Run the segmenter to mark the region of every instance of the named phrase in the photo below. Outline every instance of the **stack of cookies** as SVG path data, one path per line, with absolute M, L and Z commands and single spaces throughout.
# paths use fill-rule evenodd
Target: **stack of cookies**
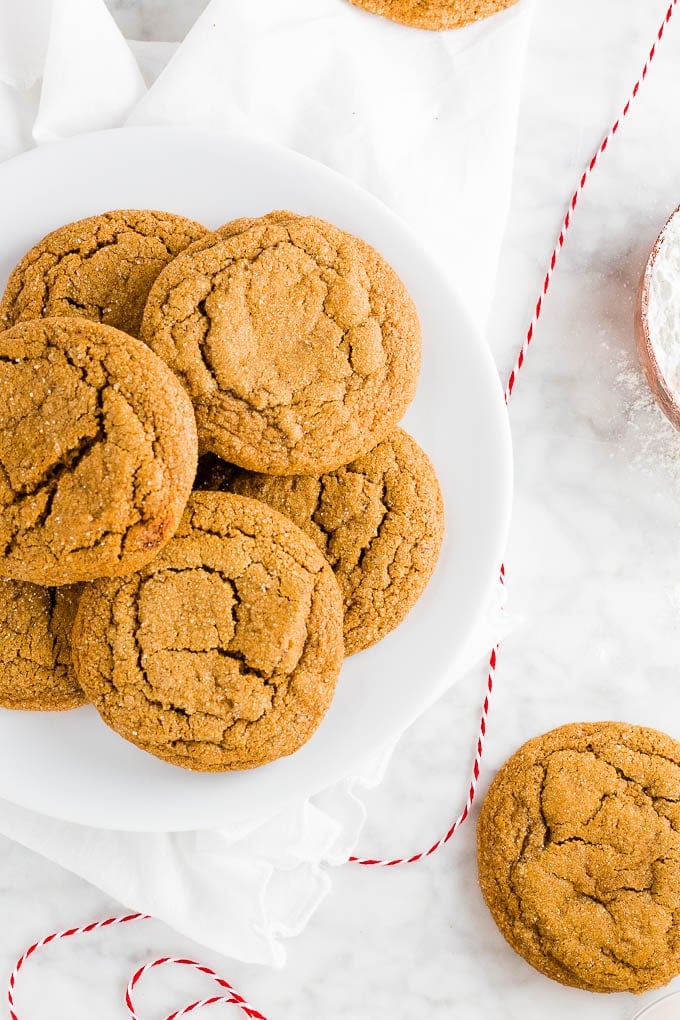
M 440 485 L 426 455 L 397 424 L 414 395 L 420 366 L 420 331 L 414 303 L 394 271 L 371 246 L 322 220 L 284 212 L 234 221 L 213 232 L 178 215 L 148 211 L 113 211 L 65 226 L 44 238 L 16 265 L 0 304 L 0 605 L 0 706 L 35 710 L 64 709 L 92 702 L 106 723 L 123 737 L 158 757 L 189 769 L 216 771 L 254 767 L 295 751 L 311 736 L 331 703 L 343 658 L 376 642 L 403 620 L 428 583 L 444 536 Z

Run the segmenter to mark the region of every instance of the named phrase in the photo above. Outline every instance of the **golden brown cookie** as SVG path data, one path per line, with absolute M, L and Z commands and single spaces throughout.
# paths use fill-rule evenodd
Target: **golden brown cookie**
M 109 325 L 138 336 L 144 306 L 153 282 L 168 262 L 208 231 L 202 225 L 176 214 L 147 210 L 114 210 L 66 225 L 52 232 L 36 244 L 21 260 L 11 274 L 0 306 L 0 328 L 8 328 L 18 322 L 48 316 L 79 316 Z
M 131 578 L 95 581 L 83 595 L 73 631 L 73 653 L 77 677 L 107 724 L 132 743 L 171 763 L 202 772 L 252 768 L 294 752 L 309 739 L 330 705 L 343 658 L 341 593 L 331 570 L 314 543 L 287 519 L 261 503 L 225 493 L 194 493 L 175 537 L 151 564 Z
M 47 318 L 18 325 L 0 334 L 0 575 L 45 585 L 60 585 L 98 577 L 130 573 L 147 563 L 169 539 L 179 522 L 195 476 L 197 457 L 195 423 L 189 398 L 173 374 L 144 344 L 122 332 L 81 318 Z
M 184 255 L 199 252 L 211 246 L 219 238 L 226 239 L 244 232 L 254 226 L 261 225 L 265 222 L 284 225 L 292 220 L 301 218 L 301 216 L 288 210 L 275 210 L 260 217 L 242 217 L 228 222 L 222 225 L 215 230 L 206 234 L 194 242 L 185 250 Z
M 438 31 L 459 28 L 472 22 L 486 18 L 513 5 L 518 0 L 349 0 L 354 4 L 372 13 L 380 15 L 411 27 Z
M 0 578 L 0 706 L 4 708 L 44 711 L 70 709 L 86 703 L 86 698 L 75 677 L 71 661 L 70 635 L 83 585 L 74 585 L 48 589 L 30 583 Z
M 344 597 L 344 641 L 347 656 L 372 645 L 394 629 L 406 616 L 424 590 L 435 567 L 443 539 L 444 517 L 442 498 L 435 471 L 427 455 L 405 431 L 396 429 L 374 449 L 346 466 L 321 476 L 271 476 L 238 470 L 224 483 L 231 491 L 263 501 L 287 516 L 316 542 L 332 566 Z
M 665 984 L 680 972 L 680 743 L 657 731 L 622 723 L 604 722 L 566 725 L 527 742 L 502 766 L 484 801 L 478 824 L 478 861 L 480 886 L 493 917 L 511 947 L 542 973 L 562 983 L 597 992 L 645 991 Z
M 403 284 L 382 257 L 364 242 L 319 219 L 278 212 L 244 224 L 244 229 L 232 234 L 233 223 L 212 235 L 212 241 L 180 256 L 160 274 L 150 293 L 142 325 L 142 338 L 180 377 L 194 401 L 202 452 L 210 451 L 241 467 L 273 474 L 316 473 L 334 469 L 375 446 L 397 423 L 414 395 L 420 364 L 420 330 L 415 308 Z

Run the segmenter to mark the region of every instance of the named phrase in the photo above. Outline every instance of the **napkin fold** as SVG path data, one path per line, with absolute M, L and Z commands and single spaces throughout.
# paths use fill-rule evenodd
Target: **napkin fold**
M 225 955 L 246 961 L 281 966 L 286 961 L 282 940 L 300 933 L 332 886 L 327 866 L 346 863 L 365 821 L 365 809 L 358 792 L 380 781 L 392 751 L 391 746 L 363 764 L 361 773 L 336 784 L 332 789 L 265 821 L 254 819 L 244 827 L 179 833 L 134 833 L 105 831 L 52 819 L 0 800 L 0 832 L 78 874 L 126 906 L 158 918 L 185 935 Z
M 531 13 L 529 0 L 491 19 L 462 30 L 439 33 L 414 30 L 348 6 L 345 0 L 263 0 L 253 4 L 238 0 L 213 0 L 155 83 L 128 116 L 127 124 L 198 124 L 260 136 L 305 153 L 363 184 L 414 226 L 450 274 L 474 321 L 484 327 L 494 290 L 497 262 L 508 209 L 520 88 Z
M 38 143 L 56 140 L 80 133 L 118 125 L 127 113 L 146 92 L 146 86 L 137 62 L 104 4 L 90 0 L 55 0 L 52 9 L 47 48 L 45 57 L 40 105 L 33 127 L 33 139 Z M 74 53 L 71 40 L 78 37 L 83 24 L 87 24 L 87 45 L 78 47 Z
M 481 329 L 490 305 L 509 199 L 521 77 L 531 18 L 531 0 L 479 24 L 457 32 L 431 33 L 408 29 L 364 12 L 342 0 L 213 0 L 182 44 L 125 41 L 102 0 L 0 0 L 0 160 L 34 145 L 118 124 L 196 124 L 269 138 L 319 159 L 372 190 L 414 227 L 448 273 Z M 354 847 L 365 818 L 360 789 L 379 783 L 393 747 L 386 747 L 356 766 L 355 774 L 282 815 L 234 828 L 227 819 L 216 831 L 160 834 L 101 831 L 51 819 L 0 801 L 0 832 L 79 874 L 131 908 L 151 913 L 186 935 L 222 953 L 251 962 L 281 965 L 286 955 L 281 940 L 303 929 L 332 884 L 327 865 L 345 862 Z M 503 626 L 496 601 L 469 644 L 465 660 L 469 667 L 498 639 Z

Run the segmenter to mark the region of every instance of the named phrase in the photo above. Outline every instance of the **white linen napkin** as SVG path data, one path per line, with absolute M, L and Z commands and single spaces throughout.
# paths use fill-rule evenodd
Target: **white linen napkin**
M 198 124 L 267 137 L 325 162 L 369 188 L 411 223 L 449 273 L 480 328 L 489 309 L 509 197 L 521 77 L 531 17 L 530 0 L 486 22 L 458 32 L 430 33 L 405 28 L 365 13 L 343 0 L 213 0 L 181 46 L 125 41 L 102 0 L 0 0 L 0 160 L 35 144 L 122 124 Z M 186 935 L 226 955 L 252 962 L 282 964 L 286 956 L 280 939 L 301 931 L 331 885 L 326 865 L 345 862 L 356 842 L 366 814 L 357 791 L 380 781 L 392 748 L 383 748 L 338 785 L 281 816 L 254 820 L 237 830 L 227 822 L 219 831 L 166 834 L 107 832 L 53 820 L 0 801 L 0 832 L 79 874 L 131 908 L 153 914 Z M 494 604 L 479 632 L 471 637 L 466 661 L 472 665 L 500 635 L 500 613 Z
M 316 158 L 363 184 L 414 225 L 450 273 L 474 320 L 483 327 L 493 294 L 497 260 L 508 207 L 520 85 L 530 18 L 528 3 L 458 32 L 433 33 L 410 29 L 347 5 L 346 0 L 213 0 L 157 81 L 131 113 L 127 122 L 220 126 L 239 133 L 255 133 Z

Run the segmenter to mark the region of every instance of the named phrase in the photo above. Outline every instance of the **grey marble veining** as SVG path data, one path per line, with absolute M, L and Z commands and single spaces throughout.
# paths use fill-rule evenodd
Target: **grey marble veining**
M 647 252 L 666 214 L 680 201 L 677 69 L 680 56 L 680 21 L 672 26 L 638 104 L 584 195 L 511 410 L 516 460 L 516 501 L 507 561 L 513 631 L 501 650 L 482 789 L 496 768 L 522 741 L 556 724 L 580 719 L 619 718 L 680 732 L 680 439 L 653 404 L 635 361 L 632 321 L 635 288 Z M 561 987 L 536 974 L 506 947 L 487 914 L 475 883 L 474 820 L 437 856 L 420 865 L 385 872 L 345 866 L 334 877 L 334 890 L 303 935 L 289 944 L 289 963 L 281 973 L 221 960 L 154 923 L 107 932 L 78 947 L 56 946 L 29 964 L 18 994 L 19 1014 L 32 1020 L 116 1020 L 124 1017 L 123 988 L 136 963 L 162 953 L 191 953 L 218 968 L 271 1020 L 378 1020 L 488 1020 L 626 1020 L 653 997 L 599 996 Z M 627 0 L 546 0 L 538 9 L 526 75 L 513 196 L 489 338 L 504 377 L 521 341 L 567 201 L 582 167 L 624 102 L 667 4 Z M 360 850 L 372 854 L 403 854 L 428 844 L 446 828 L 464 798 L 484 681 L 481 670 L 449 693 L 404 736 L 383 785 L 368 796 L 369 818 Z M 90 886 L 14 844 L 0 840 L 0 971 L 7 972 L 27 942 L 55 927 L 86 922 L 120 908 Z M 204 3 L 112 2 L 126 32 L 147 38 L 179 38 Z M 184 976 L 157 975 L 138 996 L 145 1016 L 163 1016 L 201 991 Z
M 127 38 L 148 41 L 181 41 L 191 26 L 206 7 L 209 0 L 106 0 L 107 5 Z

